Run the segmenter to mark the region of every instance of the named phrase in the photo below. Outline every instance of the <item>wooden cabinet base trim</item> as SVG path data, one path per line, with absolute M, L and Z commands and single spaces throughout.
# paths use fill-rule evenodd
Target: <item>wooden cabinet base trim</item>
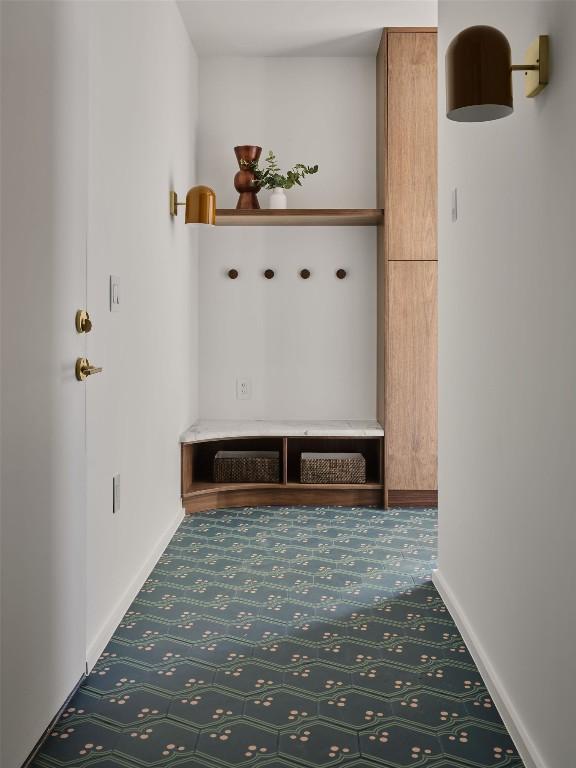
M 388 505 L 392 507 L 396 506 L 423 507 L 436 507 L 438 504 L 438 490 L 388 490 Z
M 383 489 L 372 484 L 368 487 L 345 488 L 339 487 L 297 487 L 293 484 L 273 487 L 266 485 L 259 488 L 253 486 L 249 488 L 215 488 L 197 493 L 187 494 L 183 499 L 183 505 L 187 515 L 218 508 L 253 506 L 258 504 L 271 505 L 334 505 L 339 506 L 370 505 L 383 506 Z M 390 507 L 436 507 L 438 503 L 438 490 L 392 490 L 388 491 L 388 503 Z
M 261 504 L 266 505 L 284 505 L 288 504 L 307 505 L 334 505 L 338 506 L 371 505 L 383 506 L 383 489 L 372 484 L 367 488 L 362 486 L 342 488 L 318 487 L 311 487 L 288 485 L 269 486 L 244 488 L 215 488 L 198 494 L 190 493 L 183 497 L 182 502 L 187 515 L 218 508 L 252 506 Z

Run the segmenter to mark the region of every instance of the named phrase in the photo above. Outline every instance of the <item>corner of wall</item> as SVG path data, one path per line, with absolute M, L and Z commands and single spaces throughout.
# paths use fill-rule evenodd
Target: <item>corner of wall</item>
M 466 614 L 445 579 L 440 569 L 433 571 L 433 582 L 447 607 L 475 663 L 505 725 L 523 761 L 526 768 L 553 768 L 546 764 L 540 755 L 520 715 L 502 684 L 491 662 L 488 654 L 470 621 L 470 617 Z

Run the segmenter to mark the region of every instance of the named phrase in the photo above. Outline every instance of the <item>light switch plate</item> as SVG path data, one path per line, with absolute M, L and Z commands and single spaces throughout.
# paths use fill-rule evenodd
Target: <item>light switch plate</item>
M 113 514 L 119 513 L 120 508 L 120 474 L 113 476 Z
M 454 224 L 458 219 L 458 188 L 455 186 L 452 190 L 451 203 L 451 219 Z
M 110 309 L 111 312 L 116 312 L 120 311 L 120 290 L 119 277 L 114 275 L 110 275 L 109 289 Z

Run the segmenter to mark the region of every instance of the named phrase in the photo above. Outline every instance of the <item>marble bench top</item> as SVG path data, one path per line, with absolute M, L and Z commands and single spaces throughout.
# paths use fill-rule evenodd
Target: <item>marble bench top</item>
M 366 420 L 340 420 L 318 421 L 274 420 L 211 420 L 207 419 L 198 421 L 182 434 L 180 438 L 180 443 L 189 443 L 220 439 L 247 437 L 301 437 L 382 437 L 384 433 L 380 424 L 376 421 Z

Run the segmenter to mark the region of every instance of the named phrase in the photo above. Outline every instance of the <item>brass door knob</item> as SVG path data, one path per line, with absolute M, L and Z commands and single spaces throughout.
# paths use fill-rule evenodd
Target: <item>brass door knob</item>
M 85 358 L 78 358 L 76 362 L 75 369 L 75 374 L 78 381 L 84 381 L 88 378 L 86 377 L 102 372 L 103 368 L 99 367 L 92 366 L 90 362 Z
M 77 310 L 75 318 L 75 323 L 76 329 L 78 333 L 88 333 L 92 328 L 92 323 L 90 319 L 89 313 L 85 310 Z

